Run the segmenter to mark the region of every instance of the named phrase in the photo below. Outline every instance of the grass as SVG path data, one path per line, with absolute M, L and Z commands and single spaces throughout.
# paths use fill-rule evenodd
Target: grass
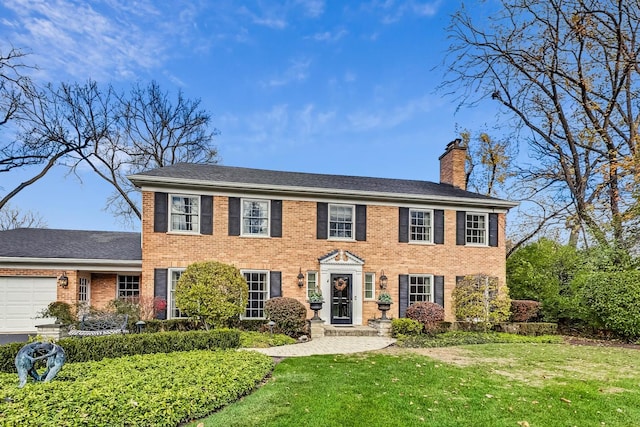
M 640 417 L 640 367 L 637 350 L 614 348 L 572 346 L 561 344 L 516 344 L 490 344 L 430 349 L 396 349 L 355 355 L 319 356 L 286 359 L 277 365 L 271 379 L 257 391 L 200 422 L 207 426 L 417 426 L 421 425 L 456 426 L 636 426 Z

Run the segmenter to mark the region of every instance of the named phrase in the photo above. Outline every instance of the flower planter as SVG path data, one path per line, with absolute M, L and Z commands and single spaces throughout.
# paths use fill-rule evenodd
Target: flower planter
M 388 320 L 388 318 L 386 316 L 386 312 L 391 309 L 390 308 L 392 303 L 390 302 L 385 302 L 377 301 L 378 307 L 379 310 L 383 312 L 382 313 L 381 320 Z
M 310 320 L 323 320 L 319 317 L 318 312 L 318 311 L 322 309 L 323 303 L 324 302 L 311 302 L 309 303 L 311 310 L 315 311 L 314 312 L 314 317 Z

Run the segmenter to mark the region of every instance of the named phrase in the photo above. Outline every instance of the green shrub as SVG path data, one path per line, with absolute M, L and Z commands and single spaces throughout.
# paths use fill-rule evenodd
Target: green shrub
M 46 318 L 51 317 L 56 318 L 56 322 L 64 325 L 68 325 L 72 324 L 77 321 L 76 316 L 73 314 L 71 305 L 65 302 L 61 301 L 54 301 L 49 304 L 46 309 L 43 310 L 38 313 L 38 318 Z
M 275 323 L 273 331 L 278 333 L 282 333 L 291 337 L 296 338 L 305 333 L 307 311 L 305 306 L 299 301 L 293 298 L 283 297 L 276 297 L 266 301 L 264 308 L 265 316 Z
M 267 320 L 261 319 L 243 319 L 236 318 L 230 319 L 227 323 L 227 327 L 232 328 L 238 329 L 244 331 L 258 331 L 263 330 L 264 325 L 267 323 Z
M 165 353 L 181 351 L 225 349 L 238 348 L 240 344 L 239 330 L 216 329 L 211 331 L 170 332 L 156 333 L 124 334 L 77 338 L 67 338 L 56 341 L 65 351 L 68 363 L 78 362 L 97 361 L 107 358 L 112 358 L 142 354 Z M 18 351 L 25 343 L 14 343 L 0 347 L 0 355 L 4 356 L 0 362 L 0 369 L 5 372 L 15 372 L 14 359 Z
M 548 335 L 540 336 L 526 336 L 513 334 L 492 332 L 485 333 L 457 331 L 453 331 L 433 336 L 424 335 L 414 336 L 399 336 L 396 344 L 400 347 L 417 348 L 429 348 L 477 344 L 500 343 L 561 343 L 563 339 L 559 336 Z
M 163 320 L 155 319 L 145 321 L 144 332 L 150 333 L 157 332 L 180 331 L 186 331 L 203 330 L 203 326 L 202 323 L 194 319 L 182 318 L 178 318 L 174 319 Z M 129 321 L 129 331 L 136 331 L 136 327 L 135 322 Z
M 510 301 L 506 287 L 500 287 L 497 278 L 479 274 L 467 276 L 457 282 L 452 294 L 455 313 L 458 320 L 477 323 L 482 326 L 485 332 L 489 330 L 493 324 L 506 321 L 509 317 L 510 313 Z
M 438 324 L 444 320 L 444 308 L 438 304 L 431 302 L 419 302 L 413 304 L 406 309 L 406 317 L 422 323 L 426 332 L 433 332 L 438 328 Z
M 557 334 L 557 324 L 545 322 L 533 323 L 513 322 L 511 323 L 501 323 L 494 326 L 494 330 L 497 332 L 504 332 L 514 334 L 529 336 L 552 335 Z
M 611 331 L 622 337 L 633 340 L 640 337 L 640 271 L 624 271 L 622 272 L 615 272 L 593 273 L 582 277 L 579 296 L 587 321 L 594 327 Z
M 397 337 L 399 335 L 418 335 L 422 333 L 423 329 L 423 324 L 416 320 L 408 318 L 397 318 L 391 320 L 391 332 L 393 337 Z
M 200 320 L 206 329 L 224 326 L 229 319 L 239 316 L 244 313 L 248 297 L 248 287 L 244 278 L 238 269 L 233 266 L 213 261 L 194 263 L 188 266 L 179 279 L 175 289 L 176 306 L 186 315 Z
M 8 426 L 141 426 L 176 426 L 189 420 L 201 418 L 235 401 L 252 391 L 273 369 L 272 358 L 255 352 L 241 351 L 193 351 L 167 354 L 139 355 L 115 359 L 105 359 L 99 362 L 67 363 L 52 382 L 35 384 L 30 381 L 24 388 L 19 390 L 17 376 L 13 374 L 0 374 L 0 424 Z
M 538 319 L 540 314 L 541 304 L 540 302 L 529 300 L 511 300 L 511 322 L 527 322 Z

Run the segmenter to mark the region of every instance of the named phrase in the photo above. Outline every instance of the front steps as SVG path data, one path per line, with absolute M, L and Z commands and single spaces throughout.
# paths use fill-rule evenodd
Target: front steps
M 324 336 L 378 336 L 378 331 L 372 327 L 364 326 L 353 326 L 351 325 L 345 326 L 323 325 L 324 331 Z

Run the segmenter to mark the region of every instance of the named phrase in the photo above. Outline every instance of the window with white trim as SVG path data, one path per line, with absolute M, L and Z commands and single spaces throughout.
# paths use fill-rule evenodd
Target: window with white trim
M 181 318 L 186 317 L 177 307 L 175 301 L 175 292 L 177 283 L 185 269 L 169 269 L 169 286 L 168 293 L 167 312 L 167 316 L 169 319 L 174 318 Z
M 247 236 L 269 236 L 269 224 L 270 200 L 264 200 L 242 199 L 242 235 Z
M 433 229 L 432 210 L 410 209 L 409 212 L 409 239 L 411 242 L 432 243 Z
M 365 273 L 364 278 L 364 299 L 371 300 L 375 299 L 375 273 Z
M 466 240 L 466 244 L 473 245 L 487 245 L 488 239 L 488 215 L 484 213 L 466 213 L 466 225 L 465 230 Z
M 117 296 L 118 299 L 123 299 L 138 298 L 140 295 L 140 277 L 131 275 L 118 275 L 118 279 Z
M 433 302 L 433 275 L 409 275 L 409 305 L 418 302 Z
M 317 290 L 317 272 L 315 271 L 308 271 L 306 280 L 307 286 L 307 297 L 309 297 L 310 293 Z
M 329 238 L 351 239 L 355 238 L 353 232 L 355 223 L 354 218 L 354 205 L 349 205 L 329 204 Z
M 170 231 L 175 232 L 199 233 L 200 223 L 199 225 L 200 205 L 200 196 L 184 195 L 171 194 L 170 197 L 170 227 Z
M 248 300 L 244 318 L 253 319 L 264 319 L 264 304 L 269 298 L 269 272 L 260 270 L 243 270 L 242 273 L 248 285 Z
M 78 302 L 83 303 L 90 303 L 90 282 L 88 278 L 84 277 L 79 277 L 78 294 Z

